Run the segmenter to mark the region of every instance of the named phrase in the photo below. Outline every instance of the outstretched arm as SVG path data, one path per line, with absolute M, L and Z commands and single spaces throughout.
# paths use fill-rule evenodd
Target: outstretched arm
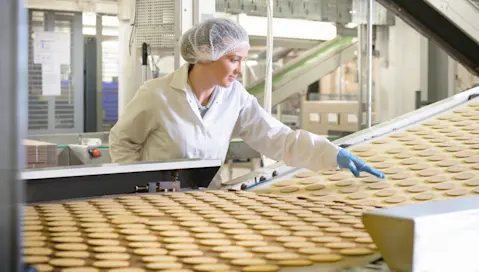
M 348 168 L 355 176 L 359 176 L 359 172 L 365 171 L 378 177 L 383 178 L 384 174 L 366 164 L 361 160 L 350 153 L 334 144 L 324 137 L 302 130 L 293 130 L 274 118 L 262 108 L 254 97 L 249 94 L 240 113 L 236 126 L 236 130 L 241 138 L 249 145 L 261 153 L 275 160 L 283 161 L 290 166 L 304 168 L 316 171 L 327 168 Z

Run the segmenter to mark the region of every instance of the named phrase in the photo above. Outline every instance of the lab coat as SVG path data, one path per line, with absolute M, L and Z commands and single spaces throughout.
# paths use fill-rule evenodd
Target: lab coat
M 218 159 L 224 162 L 231 138 L 240 137 L 252 148 L 274 160 L 281 161 L 290 166 L 310 169 L 314 171 L 326 168 L 337 167 L 337 155 L 340 148 L 321 136 L 302 130 L 293 130 L 275 119 L 260 106 L 256 98 L 247 92 L 240 82 L 234 81 L 229 88 L 218 87 L 216 97 L 213 103 L 202 119 L 193 93 L 187 83 L 188 63 L 178 70 L 164 77 L 147 81 L 139 89 L 120 117 L 115 126 L 111 129 L 109 141 L 111 158 L 114 163 L 184 159 Z M 214 188 L 220 186 L 219 174 L 209 188 Z

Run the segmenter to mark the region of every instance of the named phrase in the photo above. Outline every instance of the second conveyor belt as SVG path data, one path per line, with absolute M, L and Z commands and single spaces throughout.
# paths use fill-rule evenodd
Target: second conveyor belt
M 295 93 L 303 91 L 305 88 L 322 77 L 332 72 L 342 64 L 350 62 L 355 56 L 355 52 L 357 49 L 357 43 L 355 38 L 351 37 L 337 37 L 334 39 L 323 43 L 305 52 L 300 56 L 285 65 L 273 73 L 272 84 L 273 91 L 272 104 L 275 105 L 283 101 Z M 257 81 L 246 87 L 248 92 L 256 96 L 261 105 L 264 93 L 264 79 Z
M 479 194 L 479 99 L 473 99 L 465 103 L 442 112 L 433 116 L 378 137 L 361 142 L 348 148 L 352 152 L 372 166 L 384 172 L 387 176 L 384 181 L 363 173 L 359 178 L 355 178 L 348 170 L 325 170 L 317 173 L 299 169 L 272 179 L 270 181 L 251 186 L 249 190 L 257 192 L 293 196 L 306 196 L 321 200 L 330 201 L 337 200 L 349 203 L 358 203 L 382 207 L 445 199 Z

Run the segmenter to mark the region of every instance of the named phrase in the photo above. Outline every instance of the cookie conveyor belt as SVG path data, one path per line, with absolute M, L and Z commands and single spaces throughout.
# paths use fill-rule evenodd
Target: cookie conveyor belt
M 31 204 L 27 206 L 23 220 L 23 247 L 24 261 L 41 271 L 76 271 L 80 268 L 85 269 L 77 271 L 131 271 L 114 269 L 136 268 L 136 271 L 273 271 L 353 271 L 348 268 L 367 264 L 378 259 L 375 246 L 359 220 L 361 213 L 374 207 L 363 205 L 352 205 L 271 195 L 260 195 L 250 192 L 198 191 L 172 193 L 124 195 L 59 202 Z
M 416 111 L 386 123 L 338 140 L 338 144 L 347 144 L 349 150 L 373 166 L 385 172 L 387 178 L 383 181 L 364 174 L 356 180 L 348 171 L 325 170 L 315 173 L 302 169 L 290 168 L 271 179 L 248 186 L 248 191 L 294 196 L 307 196 L 330 201 L 335 200 L 378 206 L 389 206 L 452 198 L 460 196 L 479 194 L 479 99 L 473 97 L 479 93 L 479 88 L 475 88 Z

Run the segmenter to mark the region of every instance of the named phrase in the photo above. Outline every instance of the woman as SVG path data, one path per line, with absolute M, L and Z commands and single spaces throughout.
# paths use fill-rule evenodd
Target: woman
M 331 167 L 349 168 L 356 177 L 362 170 L 382 178 L 384 174 L 372 168 L 348 152 L 329 142 L 326 138 L 301 130 L 294 131 L 275 119 L 260 106 L 254 96 L 250 95 L 236 78 L 240 75 L 242 62 L 246 59 L 250 47 L 246 31 L 240 26 L 230 20 L 215 18 L 203 22 L 184 33 L 181 40 L 181 54 L 187 63 L 178 70 L 164 77 L 144 82 L 110 133 L 110 153 L 113 162 L 156 161 L 192 158 L 225 160 L 231 137 L 240 137 L 251 147 L 270 158 L 294 167 L 306 168 L 315 171 Z

